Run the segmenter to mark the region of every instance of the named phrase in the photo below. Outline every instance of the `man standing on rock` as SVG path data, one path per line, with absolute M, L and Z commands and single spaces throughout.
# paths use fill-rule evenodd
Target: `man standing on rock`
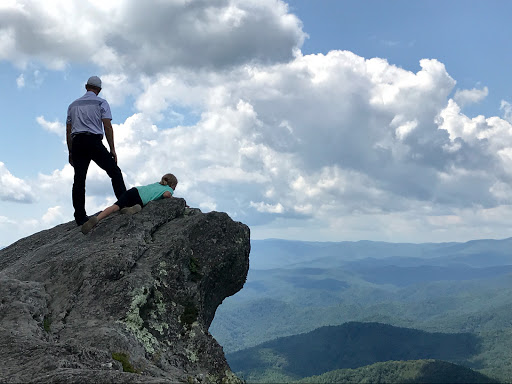
M 101 78 L 92 75 L 85 86 L 87 93 L 69 105 L 67 112 L 66 126 L 67 142 L 69 153 L 69 162 L 74 168 L 74 180 L 72 194 L 75 221 L 79 227 L 89 219 L 85 210 L 85 184 L 87 172 L 91 160 L 106 172 L 111 179 L 114 192 L 118 199 L 126 190 L 121 170 L 117 164 L 117 156 L 115 150 L 113 128 L 111 123 L 112 117 L 110 107 L 107 101 L 97 96 L 101 90 Z M 109 153 L 102 142 L 104 133 L 111 151 Z

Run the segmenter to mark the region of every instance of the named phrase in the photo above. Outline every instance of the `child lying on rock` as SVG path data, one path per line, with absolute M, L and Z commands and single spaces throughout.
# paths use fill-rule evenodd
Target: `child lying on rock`
M 111 206 L 102 211 L 98 216 L 91 217 L 87 222 L 82 225 L 81 230 L 83 234 L 87 234 L 99 221 L 113 213 L 120 210 L 124 214 L 133 214 L 139 212 L 149 201 L 158 200 L 164 198 L 171 198 L 178 183 L 177 178 L 172 174 L 165 174 L 161 179 L 161 181 L 144 186 L 133 187 L 122 194 L 118 201 Z

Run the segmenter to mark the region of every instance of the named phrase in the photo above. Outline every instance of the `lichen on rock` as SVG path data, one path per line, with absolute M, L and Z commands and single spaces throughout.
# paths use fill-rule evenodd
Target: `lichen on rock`
M 161 298 L 161 294 L 156 290 L 151 290 L 144 287 L 134 289 L 131 295 L 132 296 L 132 300 L 124 321 L 120 322 L 126 326 L 143 346 L 147 352 L 151 353 L 155 352 L 154 346 L 158 344 L 158 341 L 154 335 L 145 327 L 145 321 L 141 316 L 141 310 L 146 307 L 151 306 L 148 300 L 153 291 Z M 151 328 L 156 330 L 163 334 L 163 328 L 169 326 L 165 323 L 158 323 L 158 314 L 162 315 L 165 311 L 165 305 L 160 301 L 156 307 L 157 314 L 153 313 L 155 309 L 150 309 L 149 320 Z

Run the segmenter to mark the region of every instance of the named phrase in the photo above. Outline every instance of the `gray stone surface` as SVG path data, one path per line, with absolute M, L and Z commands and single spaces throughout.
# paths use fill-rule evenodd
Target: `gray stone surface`
M 219 382 L 237 381 L 230 371 L 222 349 L 208 331 L 216 310 L 224 299 L 240 290 L 245 282 L 249 266 L 250 236 L 248 226 L 232 220 L 224 213 L 212 212 L 205 215 L 196 209 L 186 208 L 184 199 L 166 199 L 150 203 L 139 213 L 132 216 L 115 214 L 102 221 L 87 235 L 83 235 L 73 221 L 23 239 L 0 251 L 0 382 L 132 383 Z

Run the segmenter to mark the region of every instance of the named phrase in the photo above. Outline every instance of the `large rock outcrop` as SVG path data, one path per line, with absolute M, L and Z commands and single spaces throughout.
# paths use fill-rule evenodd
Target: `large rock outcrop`
M 122 382 L 142 383 L 160 382 L 237 382 L 226 361 L 222 349 L 208 331 L 216 310 L 223 300 L 243 288 L 249 265 L 250 238 L 248 226 L 232 220 L 224 213 L 212 212 L 205 215 L 196 209 L 186 208 L 184 199 L 165 199 L 150 203 L 139 213 L 132 216 L 115 214 L 105 219 L 86 235 L 72 222 L 27 237 L 0 251 L 0 382 L 64 382 L 68 383 L 99 382 L 103 383 Z

